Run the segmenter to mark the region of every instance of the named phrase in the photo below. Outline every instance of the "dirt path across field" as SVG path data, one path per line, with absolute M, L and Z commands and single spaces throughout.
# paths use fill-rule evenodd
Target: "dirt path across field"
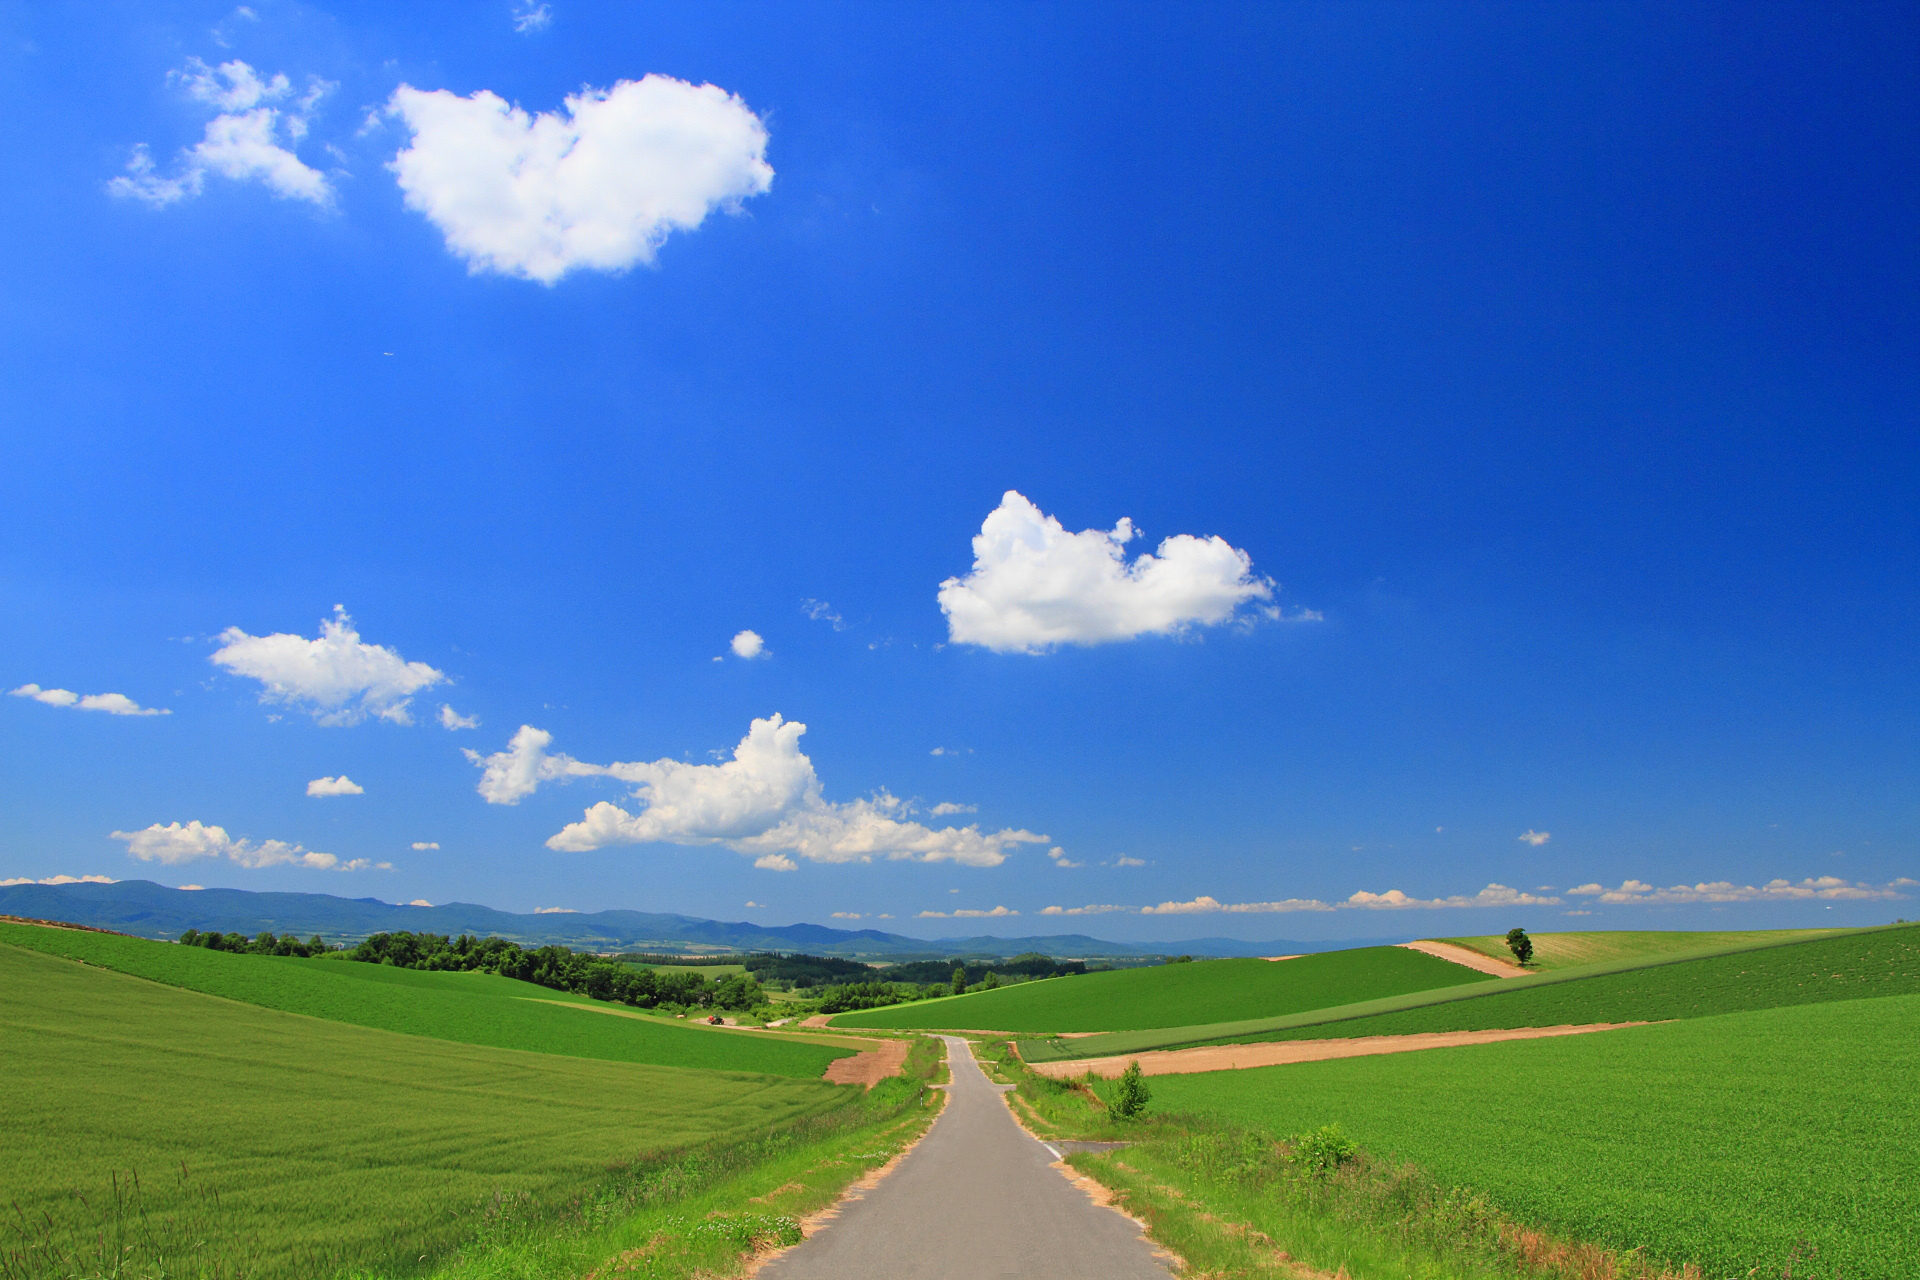
M 832 1061 L 823 1077 L 827 1082 L 838 1083 L 862 1084 L 870 1089 L 880 1081 L 896 1074 L 902 1069 L 911 1044 L 903 1039 L 880 1041 L 875 1048 Z
M 1396 945 L 1458 964 L 1480 972 L 1504 978 L 1520 977 L 1529 972 L 1514 963 L 1493 958 L 1463 947 L 1441 942 L 1421 940 Z
M 1269 1066 L 1528 1039 L 1574 1035 L 1648 1024 L 1632 1022 L 1495 1030 L 1469 1031 L 1212 1046 L 1067 1061 L 1031 1063 L 1034 1072 L 1057 1078 L 1069 1078 L 1091 1073 L 1106 1078 L 1118 1077 L 1131 1062 L 1138 1061 L 1143 1075 L 1183 1074 Z

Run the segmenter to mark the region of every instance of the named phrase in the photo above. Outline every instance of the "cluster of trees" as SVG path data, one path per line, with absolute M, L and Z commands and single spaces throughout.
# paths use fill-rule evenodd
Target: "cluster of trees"
M 751 974 L 732 974 L 712 983 L 700 973 L 662 973 L 552 944 L 529 950 L 505 939 L 402 932 L 375 934 L 344 954 L 348 959 L 414 969 L 452 971 L 481 971 L 639 1008 L 671 1007 L 745 1009 L 761 1004 L 765 995 Z
M 1082 961 L 1062 961 L 1037 953 L 1026 953 L 1008 960 L 974 958 L 907 962 L 889 966 L 884 973 L 889 981 L 950 986 L 956 972 L 964 974 L 964 981 L 968 987 L 984 982 L 990 973 L 998 979 L 997 985 L 1011 982 L 1087 973 L 1087 964 Z
M 780 955 L 768 953 L 757 953 L 744 958 L 746 969 L 763 983 L 783 983 L 798 991 L 840 983 L 872 981 L 875 976 L 874 966 L 856 961 L 802 954 Z
M 307 957 L 323 954 L 332 949 L 317 934 L 305 942 L 290 934 L 278 937 L 270 932 L 263 932 L 250 939 L 242 933 L 203 932 L 190 928 L 178 938 L 181 945 L 196 946 L 213 950 L 247 954 Z

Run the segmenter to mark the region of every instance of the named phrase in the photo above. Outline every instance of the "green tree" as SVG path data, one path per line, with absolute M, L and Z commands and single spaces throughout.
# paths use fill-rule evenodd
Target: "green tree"
M 1524 966 L 1532 960 L 1534 950 L 1532 941 L 1523 928 L 1513 928 L 1506 934 L 1505 942 L 1519 964 Z
M 951 976 L 951 985 L 952 995 L 964 994 L 967 987 L 967 976 L 964 967 L 956 965 Z
M 990 971 L 984 976 L 981 987 L 986 990 L 992 990 L 997 989 L 1000 985 L 1000 981 L 997 973 Z
M 1110 1105 L 1111 1112 L 1122 1118 L 1133 1118 L 1143 1111 L 1151 1097 L 1150 1091 L 1144 1080 L 1139 1063 L 1135 1059 L 1121 1074 Z

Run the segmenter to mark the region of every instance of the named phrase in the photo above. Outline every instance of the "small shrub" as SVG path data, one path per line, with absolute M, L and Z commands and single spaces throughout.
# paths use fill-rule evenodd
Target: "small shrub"
M 1109 1108 L 1118 1117 L 1130 1119 L 1140 1114 L 1152 1097 L 1144 1079 L 1137 1059 L 1129 1064 L 1120 1077 Z
M 1357 1159 L 1359 1147 L 1337 1123 L 1331 1123 L 1317 1130 L 1292 1136 L 1286 1140 L 1291 1161 L 1313 1172 L 1329 1172 Z

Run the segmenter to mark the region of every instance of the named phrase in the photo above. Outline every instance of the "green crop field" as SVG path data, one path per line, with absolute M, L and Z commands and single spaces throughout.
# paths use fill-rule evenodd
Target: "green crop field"
M 38 1242 L 95 1256 L 102 1231 L 109 1251 L 145 1231 L 169 1255 L 165 1273 L 311 1280 L 352 1264 L 410 1272 L 421 1257 L 442 1257 L 472 1226 L 475 1206 L 494 1194 L 569 1197 L 604 1177 L 609 1166 L 660 1150 L 751 1133 L 844 1103 L 855 1090 L 780 1076 L 697 1071 L 462 1044 L 299 1016 L 157 984 L 29 950 L 0 945 L 0 1077 L 6 1081 L 6 1158 L 0 1161 L 0 1202 L 20 1208 L 0 1246 L 0 1274 L 32 1276 L 122 1274 L 111 1257 L 63 1269 L 19 1252 Z M 139 1173 L 143 1213 L 114 1218 L 111 1186 Z M 567 1014 L 592 1025 L 625 1020 Z
M 1501 981 L 1455 964 L 1399 947 L 1373 947 L 1312 955 L 1280 962 L 1251 959 L 1212 960 L 1055 978 L 961 996 L 836 1016 L 835 1027 L 958 1028 L 1034 1033 L 1142 1030 L 1224 1020 L 1273 1016 L 1396 994 Z
M 1805 942 L 1514 989 L 1494 989 L 1484 996 L 1372 1016 L 1226 1038 L 1219 1042 L 1247 1042 L 1407 1034 L 1424 1032 L 1683 1019 L 1726 1013 L 1883 996 L 1920 994 L 1920 926 L 1820 936 Z
M 340 960 L 312 960 L 227 953 L 105 934 L 0 923 L 0 941 L 245 1003 L 372 1028 L 465 1043 L 611 1061 L 741 1071 L 817 1080 L 834 1059 L 854 1053 L 854 1047 L 805 1042 L 763 1033 L 709 1029 L 645 1017 L 597 1016 L 587 1009 L 633 1011 L 489 974 L 418 971 Z
M 1520 1220 L 1622 1249 L 1645 1245 L 1657 1258 L 1701 1263 L 1712 1278 L 1777 1275 L 1797 1239 L 1818 1247 L 1818 1273 L 1856 1280 L 1907 1280 L 1920 1270 L 1920 1128 L 1920 996 L 1908 995 L 1739 1013 L 1569 1038 L 1517 1042 L 1151 1080 L 1154 1110 L 1203 1112 L 1283 1136 L 1337 1121 L 1375 1154 L 1412 1161 L 1443 1181 L 1478 1188 Z
M 1777 941 L 1787 931 L 1770 931 L 1716 955 L 1674 958 L 1657 953 L 1470 987 L 1415 992 L 1275 1017 L 1110 1034 L 1085 1039 L 1022 1040 L 1020 1052 L 1031 1063 L 1204 1045 L 1610 1021 L 1645 1021 L 1920 990 L 1914 971 L 1920 926 L 1898 925 L 1861 930 L 1821 931 L 1805 941 Z
M 1530 935 L 1535 949 L 1529 968 L 1544 972 L 1610 961 L 1640 958 L 1661 958 L 1694 951 L 1773 942 L 1789 942 L 1841 932 L 1837 930 L 1805 929 L 1789 930 L 1702 932 L 1662 931 L 1605 931 Z M 1433 939 L 1470 949 L 1505 962 L 1514 959 L 1503 935 Z

